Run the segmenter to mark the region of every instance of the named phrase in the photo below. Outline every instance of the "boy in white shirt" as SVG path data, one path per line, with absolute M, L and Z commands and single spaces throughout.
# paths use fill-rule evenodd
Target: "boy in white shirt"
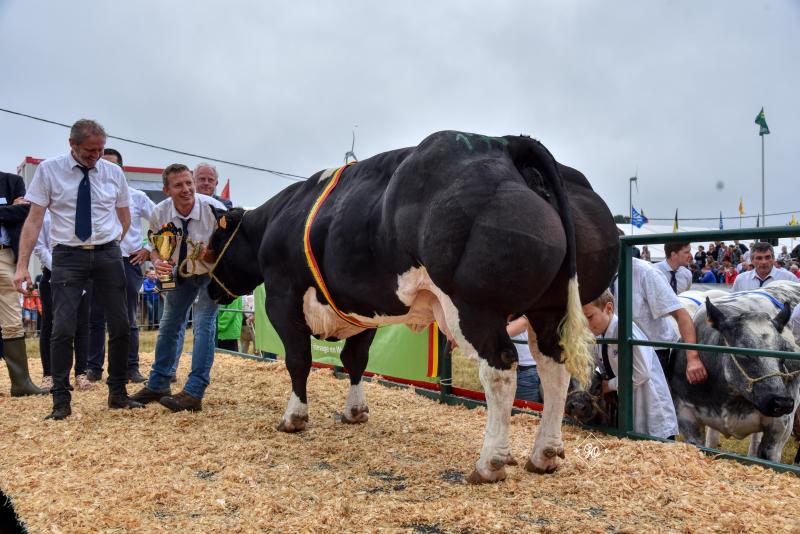
M 661 365 L 653 348 L 644 346 L 633 346 L 633 431 L 640 433 L 662 438 L 672 439 L 678 432 L 678 427 L 675 409 Z M 606 291 L 592 303 L 583 306 L 583 310 L 593 334 L 601 338 L 616 338 L 618 334 L 618 319 L 614 311 L 614 298 L 610 291 Z M 602 382 L 602 394 L 618 390 L 618 345 L 597 344 L 595 348 L 595 363 L 610 378 Z M 633 338 L 641 340 L 647 339 L 640 329 L 633 323 Z

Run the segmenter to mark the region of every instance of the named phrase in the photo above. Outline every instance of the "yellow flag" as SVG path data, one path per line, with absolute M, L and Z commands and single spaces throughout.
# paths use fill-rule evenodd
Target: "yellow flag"
M 791 219 L 788 224 L 789 225 L 793 225 L 791 226 L 797 225 L 799 224 L 794 214 L 793 214 Z
M 739 206 L 738 208 L 739 214 L 740 216 L 745 214 L 745 212 L 742 199 L 740 198 Z

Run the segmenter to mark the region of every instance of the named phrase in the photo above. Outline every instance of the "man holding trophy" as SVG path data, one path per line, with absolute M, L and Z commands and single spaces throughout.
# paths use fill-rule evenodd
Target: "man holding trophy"
M 210 382 L 210 372 L 214 358 L 216 319 L 218 306 L 208 295 L 206 289 L 209 282 L 206 265 L 196 260 L 216 227 L 216 221 L 210 208 L 226 209 L 220 202 L 208 196 L 196 193 L 191 172 L 184 164 L 171 164 L 163 172 L 163 191 L 168 197 L 156 206 L 151 217 L 149 237 L 152 261 L 159 279 L 158 285 L 165 298 L 164 312 L 160 322 L 155 351 L 155 358 L 147 385 L 131 398 L 143 404 L 157 401 L 172 411 L 200 411 L 205 390 Z M 177 341 L 189 309 L 193 304 L 193 329 L 194 337 L 191 371 L 182 391 L 172 396 L 170 388 L 171 367 L 178 352 Z

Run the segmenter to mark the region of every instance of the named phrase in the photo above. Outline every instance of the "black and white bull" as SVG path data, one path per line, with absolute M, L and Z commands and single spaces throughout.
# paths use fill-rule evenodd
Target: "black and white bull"
M 700 356 L 708 372 L 708 381 L 691 386 L 685 378 L 686 357 L 684 351 L 676 351 L 673 370 L 668 378 L 678 418 L 680 432 L 689 443 L 700 445 L 719 446 L 719 434 L 740 439 L 752 434 L 763 433 L 760 440 L 756 436 L 751 440 L 750 455 L 779 462 L 782 450 L 790 435 L 800 389 L 800 362 L 789 360 L 724 353 L 701 352 Z M 793 282 L 777 282 L 759 289 L 707 298 L 694 317 L 698 343 L 797 352 L 798 348 L 787 326 L 791 308 L 800 304 L 800 284 Z M 703 429 L 709 427 L 707 440 Z
M 569 374 L 584 374 L 590 357 L 586 340 L 591 338 L 580 305 L 600 295 L 617 269 L 618 235 L 608 208 L 579 171 L 560 165 L 540 142 L 524 136 L 491 137 L 452 131 L 433 133 L 418 146 L 383 153 L 346 168 L 308 230 L 309 246 L 330 299 L 312 274 L 304 237 L 309 215 L 329 182 L 338 176 L 333 169 L 317 173 L 304 182 L 290 186 L 255 210 L 216 213 L 219 227 L 211 238 L 209 260 L 216 256 L 215 280 L 208 289 L 212 298 L 224 302 L 248 292 L 263 281 L 266 287 L 266 311 L 286 349 L 286 365 L 292 379 L 292 393 L 278 430 L 289 432 L 304 430 L 308 417 L 306 382 L 312 365 L 309 336 L 347 340 L 340 356 L 350 375 L 351 388 L 343 411 L 343 421 L 357 424 L 368 420 L 368 408 L 361 382 L 375 330 L 371 327 L 399 322 L 419 330 L 435 320 L 464 353 L 479 363 L 479 375 L 487 396 L 488 420 L 482 450 L 470 481 L 489 482 L 505 479 L 505 465 L 515 465 L 507 436 L 516 383 L 517 352 L 505 329 L 508 317 L 527 314 L 544 355 L 537 364 L 547 404 L 526 468 L 536 472 L 553 472 L 564 454 L 560 426 Z

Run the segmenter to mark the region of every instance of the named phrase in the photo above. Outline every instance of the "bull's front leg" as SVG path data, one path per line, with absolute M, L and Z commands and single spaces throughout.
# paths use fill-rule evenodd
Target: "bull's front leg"
M 290 433 L 304 431 L 308 421 L 307 381 L 312 365 L 311 349 L 309 339 L 310 331 L 306 325 L 302 312 L 301 301 L 298 297 L 286 296 L 275 296 L 275 292 L 268 287 L 266 307 L 268 315 L 272 320 L 275 328 L 283 343 L 286 355 L 286 366 L 291 378 L 292 391 L 286 409 L 280 422 L 277 427 L 278 431 Z
M 347 339 L 341 354 L 340 359 L 347 370 L 350 378 L 350 388 L 341 417 L 342 422 L 350 424 L 366 423 L 369 418 L 369 410 L 364 391 L 362 378 L 368 362 L 369 348 L 375 335 L 375 329 L 369 329 Z
M 517 465 L 511 453 L 508 437 L 511 411 L 516 390 L 516 364 L 512 365 L 511 369 L 505 370 L 493 368 L 486 360 L 480 360 L 479 376 L 486 395 L 487 407 L 487 422 L 483 445 L 479 459 L 474 470 L 469 477 L 469 481 L 474 484 L 500 481 L 506 478 L 505 465 Z
M 721 445 L 721 435 L 719 431 L 711 427 L 707 427 L 706 432 L 705 447 L 710 448 L 719 449 Z
M 541 421 L 535 437 L 534 444 L 525 466 L 526 471 L 542 474 L 555 472 L 559 464 L 559 458 L 565 458 L 561 429 L 562 420 L 570 377 L 564 365 L 558 363 L 548 356 L 534 353 L 541 382 L 543 393 L 544 407 Z
M 686 442 L 696 446 L 704 446 L 706 435 L 704 423 L 701 421 L 695 408 L 678 398 L 675 401 L 676 414 L 678 421 L 679 431 Z
M 286 365 L 291 377 L 292 391 L 287 407 L 276 430 L 289 433 L 298 432 L 305 430 L 308 422 L 307 381 L 311 367 L 310 344 L 306 338 L 307 354 L 308 355 L 287 349 L 286 360 Z
M 765 425 L 760 441 L 757 446 L 757 457 L 774 462 L 781 462 L 782 452 L 791 434 L 793 414 L 780 417 L 770 418 L 764 417 L 763 419 L 768 421 Z

